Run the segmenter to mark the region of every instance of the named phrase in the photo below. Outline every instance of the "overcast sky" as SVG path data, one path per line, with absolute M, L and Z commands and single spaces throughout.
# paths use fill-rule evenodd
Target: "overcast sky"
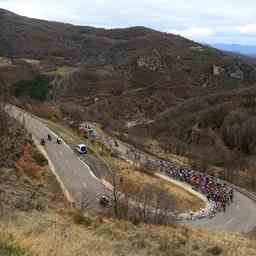
M 256 0 L 185 0 L 85 0 L 0 0 L 0 8 L 4 8 L 22 15 L 37 18 L 65 22 L 82 25 L 88 25 L 109 28 L 115 27 L 144 26 L 150 27 L 159 30 L 179 34 L 197 41 L 211 43 L 227 43 L 256 44 Z

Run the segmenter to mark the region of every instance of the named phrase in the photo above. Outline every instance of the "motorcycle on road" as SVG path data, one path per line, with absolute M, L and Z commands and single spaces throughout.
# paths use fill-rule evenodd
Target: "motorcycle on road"
M 40 143 L 43 147 L 46 143 L 44 138 L 42 138 L 40 142 Z

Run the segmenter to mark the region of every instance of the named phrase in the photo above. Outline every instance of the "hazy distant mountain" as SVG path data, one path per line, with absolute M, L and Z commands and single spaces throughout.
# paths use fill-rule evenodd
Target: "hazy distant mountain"
M 250 56 L 255 56 L 256 58 L 256 45 L 249 45 L 231 44 L 215 44 L 211 46 L 218 48 L 218 49 L 228 51 L 242 54 Z

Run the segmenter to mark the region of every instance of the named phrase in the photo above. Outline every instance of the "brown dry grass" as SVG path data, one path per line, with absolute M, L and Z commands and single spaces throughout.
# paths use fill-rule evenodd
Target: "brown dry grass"
M 37 105 L 25 104 L 25 106 L 22 106 L 23 108 L 37 116 L 37 117 L 42 118 L 53 121 L 53 122 L 57 122 L 61 120 L 62 120 L 63 117 L 62 114 L 57 106 L 49 103 L 44 103 Z
M 70 256 L 91 255 L 89 256 L 130 255 L 137 256 L 152 255 L 168 255 L 179 256 L 183 255 L 196 256 L 210 256 L 214 255 L 237 256 L 249 256 L 256 255 L 256 245 L 251 241 L 239 235 L 234 235 L 223 233 L 211 233 L 201 230 L 195 230 L 184 227 L 178 227 L 174 226 L 166 227 L 161 227 L 150 225 L 145 225 L 135 226 L 128 222 L 105 219 L 100 219 L 89 217 L 90 221 L 88 225 L 79 225 L 75 224 L 71 215 L 64 214 L 60 215 L 55 212 L 50 212 L 46 214 L 39 214 L 36 212 L 28 216 L 24 214 L 19 214 L 19 216 L 8 223 L 1 222 L 1 231 L 0 242 L 5 241 L 8 237 L 10 244 L 14 244 L 26 250 L 27 254 L 38 256 Z
M 22 150 L 22 154 L 20 158 L 16 163 L 15 166 L 18 171 L 22 173 L 26 173 L 26 175 L 39 179 L 41 176 L 42 171 L 43 173 L 43 168 L 42 163 L 44 160 L 44 166 L 48 165 L 47 164 L 47 162 L 41 154 L 36 150 L 35 151 L 33 147 L 31 144 L 27 144 L 23 146 Z
M 143 184 L 148 184 L 153 186 L 158 187 L 168 192 L 171 199 L 172 197 L 175 201 L 176 212 L 181 213 L 188 212 L 189 210 L 196 211 L 200 209 L 205 207 L 205 203 L 200 199 L 194 195 L 174 184 L 143 172 L 136 170 L 135 167 L 128 163 L 123 161 L 115 160 L 116 164 L 119 166 L 120 170 L 121 177 L 124 179 L 126 184 L 129 184 L 129 186 L 135 186 L 139 187 L 145 185 Z

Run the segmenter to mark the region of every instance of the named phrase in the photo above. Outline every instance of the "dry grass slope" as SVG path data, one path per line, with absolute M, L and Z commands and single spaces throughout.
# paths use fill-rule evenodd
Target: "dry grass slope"
M 14 244 L 25 250 L 30 255 L 45 256 L 59 255 L 66 256 L 74 255 L 107 256 L 111 255 L 115 256 L 126 255 L 139 256 L 150 255 L 163 256 L 167 255 L 178 256 L 188 255 L 193 256 L 214 256 L 218 255 L 233 256 L 252 256 L 256 254 L 256 247 L 254 242 L 246 239 L 240 235 L 234 235 L 222 233 L 214 234 L 206 232 L 202 230 L 194 230 L 183 227 L 163 227 L 143 225 L 137 226 L 132 225 L 131 223 L 100 218 L 84 217 L 86 220 L 79 225 L 74 222 L 73 214 L 59 214 L 55 212 L 50 212 L 42 214 L 34 212 L 29 215 L 23 214 L 8 223 L 8 229 L 5 228 L 6 223 L 2 224 L 2 232 L 0 238 L 0 242 L 9 237 L 11 240 L 10 245 Z

